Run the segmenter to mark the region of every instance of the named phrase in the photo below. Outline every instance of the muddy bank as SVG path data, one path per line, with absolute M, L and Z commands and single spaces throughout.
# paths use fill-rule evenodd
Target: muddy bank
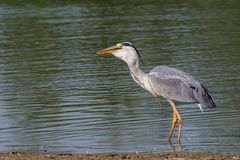
M 0 160 L 114 160 L 166 160 L 240 160 L 240 155 L 229 154 L 207 153 L 189 153 L 185 152 L 171 153 L 110 153 L 88 154 L 48 154 L 26 153 L 14 152 L 11 152 L 7 153 L 1 153 L 0 156 Z

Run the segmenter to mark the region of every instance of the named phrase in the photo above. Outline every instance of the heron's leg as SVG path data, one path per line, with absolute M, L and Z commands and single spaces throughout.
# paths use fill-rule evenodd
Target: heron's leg
M 177 121 L 177 116 L 174 110 L 173 111 L 173 115 L 172 124 L 169 137 L 168 136 L 168 141 L 171 142 L 171 138 L 175 127 L 175 125 Z
M 175 113 L 176 115 L 179 126 L 178 133 L 178 143 L 181 143 L 181 131 L 183 123 L 182 119 L 176 107 L 176 105 L 174 101 L 172 100 L 168 100 L 171 105 L 173 108 L 174 115 Z
M 183 121 L 179 113 L 178 121 L 179 125 L 178 132 L 178 143 L 181 143 L 181 130 L 183 125 Z

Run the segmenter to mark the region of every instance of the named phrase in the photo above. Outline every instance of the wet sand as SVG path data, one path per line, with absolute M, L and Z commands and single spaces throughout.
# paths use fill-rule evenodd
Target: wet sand
M 0 160 L 240 160 L 240 154 L 236 155 L 232 154 L 208 153 L 190 153 L 186 152 L 166 153 L 153 153 L 149 152 L 143 153 L 107 153 L 85 154 L 51 154 L 43 153 L 45 154 L 32 153 L 10 152 L 8 153 L 0 153 Z

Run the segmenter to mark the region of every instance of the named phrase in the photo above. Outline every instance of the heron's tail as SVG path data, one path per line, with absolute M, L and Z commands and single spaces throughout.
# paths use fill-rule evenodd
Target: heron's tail
M 216 105 L 211 94 L 210 93 L 204 86 L 201 86 L 201 89 L 198 90 L 197 93 L 195 93 L 196 100 L 202 105 L 208 108 L 215 108 L 216 106 Z

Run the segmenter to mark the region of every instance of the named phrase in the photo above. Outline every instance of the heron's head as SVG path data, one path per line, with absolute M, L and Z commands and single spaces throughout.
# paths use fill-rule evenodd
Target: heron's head
M 140 59 L 142 63 L 143 63 L 139 53 L 137 49 L 129 42 L 122 42 L 120 43 L 119 43 L 111 47 L 101 50 L 96 53 L 101 54 L 113 54 L 114 56 L 119 58 L 123 60 L 127 63 L 129 64 L 130 63 L 134 63 L 136 60 L 138 63 L 138 59 Z

